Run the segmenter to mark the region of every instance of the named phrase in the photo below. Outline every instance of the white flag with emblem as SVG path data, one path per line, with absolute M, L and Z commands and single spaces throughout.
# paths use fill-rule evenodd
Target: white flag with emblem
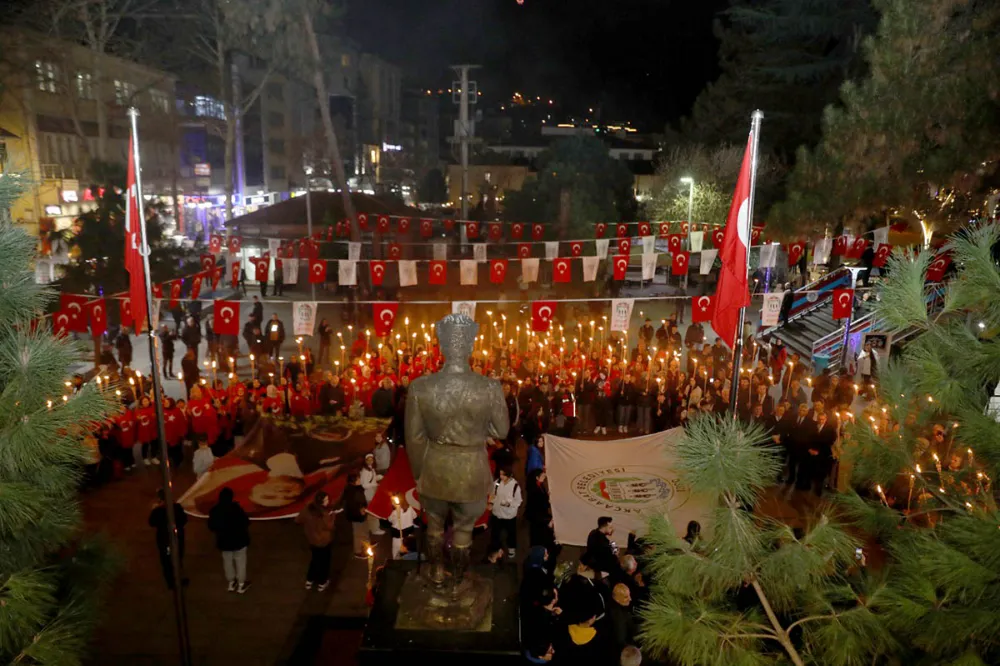
M 553 260 L 558 258 L 559 246 L 558 241 L 548 241 L 544 243 L 545 251 L 545 258 L 548 260 Z
M 783 292 L 773 292 L 769 293 L 765 293 L 761 313 L 761 326 L 777 326 L 779 322 L 781 306 L 784 294 Z
M 447 260 L 447 244 L 443 243 L 433 243 L 432 247 L 433 251 L 433 259 L 436 261 L 443 261 Z
M 657 254 L 652 253 L 642 255 L 642 275 L 641 280 L 652 280 L 655 274 L 657 263 Z
M 397 262 L 399 274 L 399 281 L 400 287 L 407 287 L 418 285 L 416 262 L 415 260 L 401 260 Z
M 314 302 L 295 302 L 293 305 L 293 320 L 294 336 L 300 336 L 304 335 L 311 336 L 314 334 L 315 322 L 318 303 Z
M 704 231 L 693 231 L 689 233 L 689 238 L 690 250 L 692 253 L 697 252 L 701 252 L 703 248 L 704 235 Z
M 348 242 L 348 261 L 356 261 L 360 260 L 361 250 L 361 242 Z
M 643 255 L 650 255 L 654 253 L 655 243 L 655 237 L 651 235 L 643 236 L 641 238 L 643 250 Z
M 876 248 L 881 244 L 888 244 L 889 230 L 889 226 L 876 228 L 873 233 L 873 247 Z
M 776 264 L 777 249 L 779 245 L 775 244 L 765 244 L 760 246 L 760 255 L 759 268 L 774 268 Z
M 709 275 L 718 254 L 718 249 L 709 249 L 701 251 L 700 260 L 700 267 L 699 271 L 700 275 Z
M 582 256 L 583 278 L 584 282 L 591 282 L 596 281 L 597 272 L 599 267 L 600 258 L 596 256 Z
M 283 259 L 282 266 L 283 280 L 285 285 L 292 285 L 297 284 L 298 280 L 300 260 L 298 259 Z
M 271 257 L 273 258 L 278 256 L 278 253 L 281 246 L 281 241 L 279 239 L 267 238 L 268 247 L 268 251 Z
M 819 265 L 828 263 L 832 247 L 832 239 L 828 238 L 823 238 L 816 242 L 813 249 L 813 265 Z
M 526 284 L 536 282 L 538 278 L 539 266 L 540 259 L 536 258 L 521 259 L 522 276 L 521 277 L 522 282 Z
M 452 303 L 452 314 L 464 314 L 472 319 L 475 319 L 476 305 L 477 301 L 456 301 Z
M 609 239 L 603 238 L 605 239 L 595 239 L 595 253 L 598 258 L 603 259 L 607 257 L 609 249 Z
M 473 246 L 473 254 L 474 260 L 481 263 L 485 263 L 487 260 L 487 243 L 474 243 Z
M 476 286 L 478 282 L 478 262 L 475 260 L 460 260 L 460 284 L 463 286 Z
M 342 286 L 356 286 L 357 282 L 357 275 L 356 271 L 357 261 L 351 260 L 340 260 L 338 263 L 338 284 Z
M 628 332 L 630 328 L 630 324 L 635 298 L 625 298 L 623 299 L 612 299 L 611 308 L 612 312 L 609 330 L 612 331 Z

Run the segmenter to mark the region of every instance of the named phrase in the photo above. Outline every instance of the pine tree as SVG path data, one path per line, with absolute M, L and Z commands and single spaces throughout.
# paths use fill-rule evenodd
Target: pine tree
M 892 648 L 893 638 L 870 607 L 878 598 L 873 585 L 856 567 L 855 550 L 860 544 L 837 519 L 832 506 L 820 506 L 811 525 L 800 531 L 751 511 L 765 487 L 773 483 L 781 467 L 777 450 L 761 444 L 769 439 L 759 425 L 745 425 L 724 416 L 705 415 L 690 422 L 676 450 L 678 475 L 692 493 L 713 504 L 707 538 L 690 546 L 678 536 L 668 516 L 654 518 L 650 525 L 652 597 L 645 609 L 641 640 L 644 650 L 683 666 L 751 666 L 788 663 L 835 666 L 874 663 Z
M 848 503 L 857 523 L 880 538 L 890 558 L 885 586 L 875 606 L 887 626 L 908 647 L 902 663 L 971 666 L 1000 663 L 1000 520 L 994 484 L 1000 472 L 1000 413 L 989 413 L 990 398 L 1000 379 L 1000 312 L 1000 272 L 992 250 L 1000 238 L 1000 227 L 990 225 L 958 233 L 948 243 L 959 272 L 944 290 L 944 310 L 931 316 L 926 306 L 925 272 L 932 258 L 928 252 L 915 257 L 897 252 L 890 260 L 890 275 L 876 310 L 892 330 L 917 330 L 921 335 L 907 344 L 899 358 L 880 371 L 879 403 L 850 430 L 844 459 L 853 467 L 853 479 L 865 497 L 853 496 Z
M 79 538 L 80 516 L 75 497 L 88 453 L 82 443 L 85 432 L 110 412 L 110 401 L 89 387 L 62 400 L 67 369 L 81 354 L 70 341 L 53 337 L 45 324 L 35 327 L 36 319 L 53 297 L 52 291 L 35 283 L 32 269 L 36 241 L 10 223 L 0 223 L 0 317 L 0 663 L 57 666 L 80 665 L 96 616 L 100 592 L 109 580 L 112 560 L 103 544 Z M 22 185 L 17 179 L 0 175 L 0 210 L 6 210 L 20 194 Z

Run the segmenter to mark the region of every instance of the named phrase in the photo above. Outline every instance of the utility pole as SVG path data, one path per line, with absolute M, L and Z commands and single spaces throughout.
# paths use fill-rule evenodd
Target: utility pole
M 469 81 L 469 70 L 478 68 L 478 65 L 463 64 L 452 66 L 460 79 L 452 85 L 453 102 L 459 104 L 459 120 L 455 123 L 453 141 L 459 143 L 460 151 L 460 161 L 462 169 L 461 186 L 461 205 L 460 214 L 463 221 L 468 219 L 468 195 L 469 191 L 468 172 L 469 145 L 472 141 L 475 133 L 474 122 L 470 121 L 469 112 L 469 106 L 478 102 L 478 90 L 475 81 Z M 462 242 L 466 243 L 465 230 L 464 224 L 461 228 Z
M 307 227 L 307 234 L 311 243 L 313 232 L 311 201 L 311 187 L 310 182 L 311 178 L 311 174 L 313 170 L 311 165 L 304 165 L 303 169 L 305 178 L 305 199 Z M 310 279 L 311 298 L 314 302 L 316 299 L 316 286 Z

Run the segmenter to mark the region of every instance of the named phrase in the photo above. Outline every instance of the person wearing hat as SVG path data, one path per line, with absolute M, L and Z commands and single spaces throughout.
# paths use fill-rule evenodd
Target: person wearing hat
M 378 474 L 375 468 L 375 458 L 374 453 L 369 453 L 365 455 L 364 464 L 360 472 L 361 485 L 364 490 L 365 500 L 369 505 L 373 499 L 379 483 L 384 476 Z M 372 536 L 380 536 L 385 533 L 381 528 L 378 518 L 368 513 L 367 521 L 369 530 Z

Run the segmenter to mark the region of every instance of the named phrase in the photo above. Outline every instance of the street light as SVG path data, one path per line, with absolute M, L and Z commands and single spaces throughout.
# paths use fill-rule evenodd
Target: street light
M 688 224 L 692 223 L 693 207 L 694 181 L 692 177 L 683 177 L 679 179 L 681 183 L 689 185 L 689 193 L 688 216 Z

